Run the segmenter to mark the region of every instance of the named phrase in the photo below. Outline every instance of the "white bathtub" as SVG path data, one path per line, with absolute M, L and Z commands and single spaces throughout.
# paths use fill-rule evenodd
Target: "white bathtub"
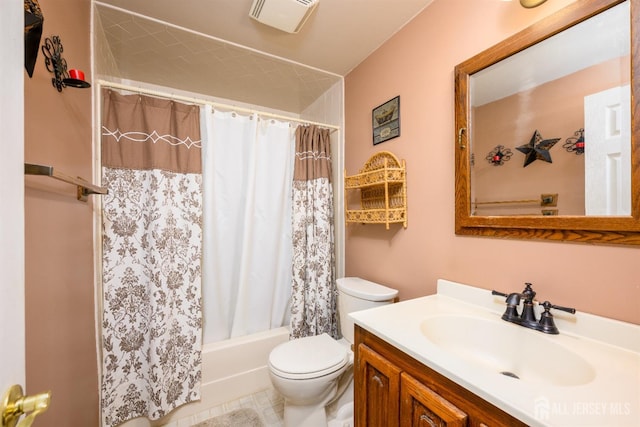
M 289 332 L 286 327 L 280 328 L 211 344 L 204 344 L 202 354 L 203 361 L 202 368 L 201 400 L 184 405 L 175 410 L 161 420 L 151 422 L 145 418 L 138 418 L 124 423 L 120 427 L 151 427 L 160 426 L 201 412 L 224 403 L 271 387 L 267 365 L 269 353 L 277 345 L 288 340 Z
M 272 349 L 279 344 L 289 340 L 289 330 L 283 327 L 268 331 L 228 340 L 218 343 L 204 345 L 203 351 L 203 376 L 201 394 L 204 407 L 211 407 L 271 387 L 267 363 L 269 355 Z

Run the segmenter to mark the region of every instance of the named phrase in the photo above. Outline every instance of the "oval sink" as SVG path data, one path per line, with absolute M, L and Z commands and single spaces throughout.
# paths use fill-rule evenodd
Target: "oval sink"
M 420 326 L 422 334 L 435 345 L 458 358 L 482 368 L 520 380 L 562 386 L 572 386 L 585 384 L 595 379 L 595 372 L 592 366 L 578 354 L 553 341 L 551 336 L 500 320 L 495 321 L 478 317 L 459 315 L 440 315 L 426 318 Z

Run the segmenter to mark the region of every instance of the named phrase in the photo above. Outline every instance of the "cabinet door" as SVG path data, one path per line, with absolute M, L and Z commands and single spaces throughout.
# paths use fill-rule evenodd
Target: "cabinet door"
M 356 403 L 356 425 L 363 427 L 398 427 L 399 421 L 400 375 L 400 369 L 364 344 L 360 344 L 358 348 L 358 363 L 356 377 L 356 386 L 358 397 Z
M 401 373 L 401 380 L 400 427 L 458 427 L 467 425 L 467 415 L 455 406 L 426 386 L 422 384 L 406 373 Z

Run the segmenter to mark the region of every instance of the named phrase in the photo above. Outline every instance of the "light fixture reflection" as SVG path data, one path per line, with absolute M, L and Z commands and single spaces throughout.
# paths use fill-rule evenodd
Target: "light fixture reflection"
M 520 3 L 523 7 L 528 8 L 534 8 L 540 5 L 546 1 L 547 0 L 520 0 Z

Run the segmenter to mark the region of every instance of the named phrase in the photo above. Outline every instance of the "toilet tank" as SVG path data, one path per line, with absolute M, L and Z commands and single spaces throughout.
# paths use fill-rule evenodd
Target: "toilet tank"
M 392 303 L 398 294 L 397 290 L 357 277 L 347 277 L 337 279 L 338 297 L 338 311 L 342 336 L 350 343 L 354 343 L 354 322 L 348 315 L 349 313 L 375 307 Z

